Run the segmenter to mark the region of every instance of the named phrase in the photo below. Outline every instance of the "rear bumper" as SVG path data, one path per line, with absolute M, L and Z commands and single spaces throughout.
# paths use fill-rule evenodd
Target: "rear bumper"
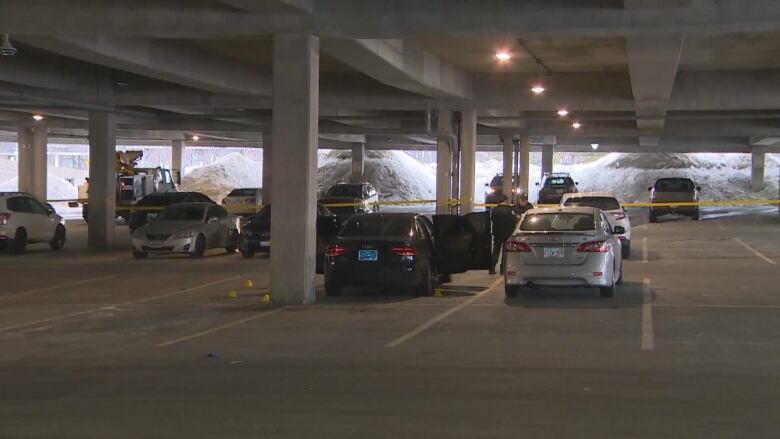
M 613 263 L 612 256 L 608 253 L 591 253 L 582 265 L 528 265 L 524 263 L 519 253 L 508 253 L 506 258 L 505 281 L 506 285 L 526 286 L 530 284 L 542 286 L 549 286 L 596 287 L 612 285 L 613 273 Z M 602 273 L 595 276 L 594 273 Z
M 325 280 L 326 284 L 344 286 L 378 286 L 400 288 L 408 288 L 418 284 L 422 279 L 421 271 L 417 269 L 417 263 L 395 264 L 388 266 L 383 266 L 376 270 L 365 270 L 356 269 L 355 265 L 350 263 L 343 263 L 335 262 L 326 257 L 324 269 Z
M 270 237 L 265 237 L 249 236 L 242 234 L 239 241 L 239 249 L 244 251 L 261 252 L 270 252 Z
M 698 206 L 682 206 L 678 207 L 660 206 L 652 206 L 651 204 L 650 211 L 651 213 L 657 215 L 675 214 L 686 215 L 693 215 L 699 212 Z

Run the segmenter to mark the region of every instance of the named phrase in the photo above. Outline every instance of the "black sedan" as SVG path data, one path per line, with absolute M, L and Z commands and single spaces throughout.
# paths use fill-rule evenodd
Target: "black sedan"
M 135 230 L 143 226 L 156 216 L 166 207 L 174 204 L 198 202 L 217 204 L 206 195 L 199 192 L 167 192 L 165 193 L 157 193 L 146 195 L 133 206 L 128 224 L 131 233 Z
M 246 258 L 253 258 L 256 252 L 269 253 L 271 248 L 271 205 L 269 204 L 252 217 L 242 228 L 239 246 L 242 255 Z M 318 203 L 317 210 L 317 272 L 321 273 L 323 257 L 326 246 L 334 241 L 341 224 L 336 215 L 327 208 Z
M 491 242 L 490 235 L 490 223 L 485 211 L 461 217 L 454 215 L 435 215 L 432 222 L 424 216 L 410 213 L 389 213 L 359 214 L 352 217 L 344 224 L 335 242 L 326 248 L 324 269 L 326 294 L 330 296 L 339 295 L 345 286 L 366 286 L 408 291 L 415 295 L 429 295 L 435 283 L 448 279 L 450 274 L 462 272 L 472 269 L 488 269 L 490 265 Z

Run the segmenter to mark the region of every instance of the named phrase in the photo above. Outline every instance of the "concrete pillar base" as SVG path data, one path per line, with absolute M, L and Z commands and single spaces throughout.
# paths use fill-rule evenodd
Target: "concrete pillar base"
M 89 216 L 88 225 L 88 246 L 93 249 L 107 249 L 113 247 L 115 241 L 116 203 L 116 183 L 115 162 L 116 140 L 114 114 L 106 112 L 94 111 L 89 113 L 89 177 L 88 212 Z
M 751 152 L 751 190 L 755 192 L 762 191 L 765 187 L 765 150 L 762 148 L 754 148 Z
M 357 183 L 364 181 L 365 163 L 364 165 L 365 145 L 362 143 L 355 143 L 352 147 L 352 152 L 351 156 L 352 160 L 352 182 Z

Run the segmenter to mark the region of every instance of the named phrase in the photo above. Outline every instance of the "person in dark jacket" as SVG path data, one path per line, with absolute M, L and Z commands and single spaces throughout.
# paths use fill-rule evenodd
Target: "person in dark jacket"
M 512 206 L 505 201 L 491 209 L 490 215 L 492 224 L 493 236 L 492 263 L 489 274 L 495 274 L 495 268 L 502 250 L 503 243 L 512 236 L 516 225 L 517 218 Z
M 523 193 L 519 195 L 518 203 L 511 207 L 518 221 L 526 211 L 535 208 L 528 200 L 527 194 Z

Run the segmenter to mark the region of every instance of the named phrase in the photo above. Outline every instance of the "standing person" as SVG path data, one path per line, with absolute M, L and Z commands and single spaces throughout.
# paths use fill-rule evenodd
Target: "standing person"
M 514 205 L 512 209 L 518 221 L 526 211 L 535 208 L 529 201 L 528 203 L 528 198 L 527 194 L 523 193 L 519 195 L 518 204 Z
M 491 274 L 496 274 L 495 268 L 502 250 L 503 243 L 513 234 L 517 221 L 513 206 L 505 199 L 490 211 L 490 216 L 492 224 L 493 236 L 492 262 L 489 272 Z

